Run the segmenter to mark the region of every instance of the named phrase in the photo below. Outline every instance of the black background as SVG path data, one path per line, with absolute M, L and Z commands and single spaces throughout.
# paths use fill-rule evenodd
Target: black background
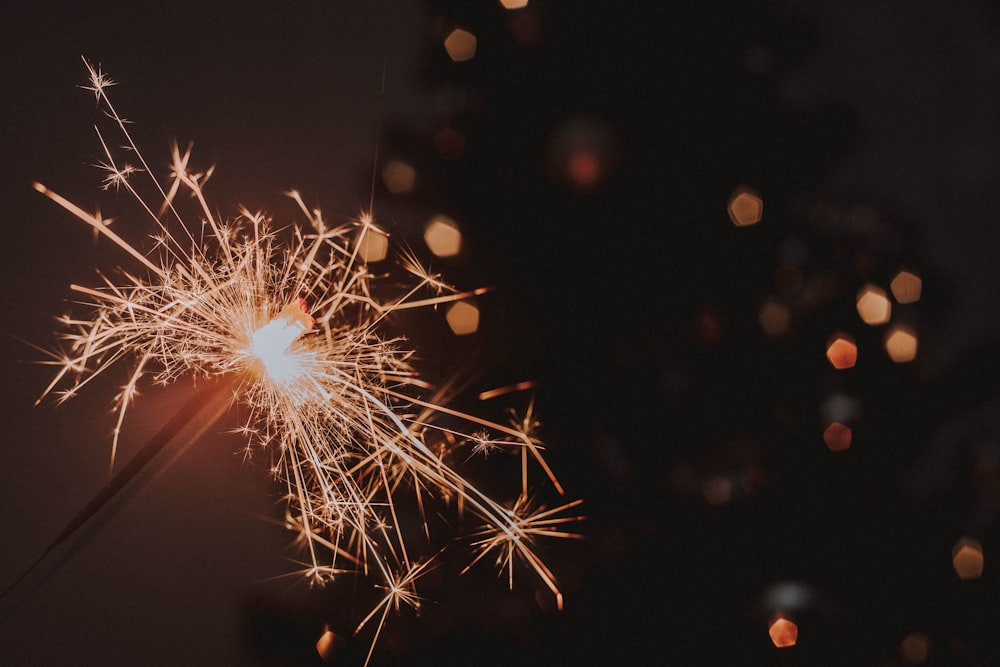
M 1000 18 L 987 2 L 891 2 L 636 3 L 532 1 L 529 9 L 507 12 L 496 2 L 385 2 L 185 3 L 39 3 L 3 11 L 2 295 L 4 396 L 0 582 L 12 581 L 105 480 L 114 382 L 99 383 L 63 406 L 32 404 L 51 377 L 28 342 L 46 348 L 73 281 L 89 284 L 123 258 L 30 187 L 36 179 L 84 206 L 115 215 L 115 197 L 99 192 L 97 112 L 84 84 L 83 54 L 120 82 L 111 95 L 153 165 L 165 166 L 170 139 L 195 142 L 195 161 L 218 166 L 207 190 L 218 210 L 233 214 L 239 202 L 289 220 L 295 213 L 281 193 L 294 186 L 337 222 L 357 214 L 374 194 L 375 216 L 393 232 L 418 244 L 420 226 L 437 210 L 460 221 L 467 246 L 461 259 L 438 267 L 462 289 L 489 284 L 480 333 L 457 342 L 438 321 L 414 332 L 431 378 L 464 369 L 478 389 L 533 378 L 550 457 L 571 497 L 585 498 L 585 540 L 545 551 L 568 596 L 562 614 L 539 607 L 529 572 L 510 593 L 487 566 L 431 592 L 423 617 L 393 619 L 372 664 L 905 664 L 898 645 L 914 631 L 929 639 L 929 665 L 1000 665 L 998 583 L 995 565 L 1000 487 L 997 375 L 1000 130 Z M 83 538 L 53 558 L 4 601 L 0 645 L 6 664 L 313 664 L 315 638 L 357 591 L 311 591 L 288 573 L 295 569 L 274 487 L 264 471 L 242 460 L 240 440 L 212 428 Z M 896 314 L 920 334 L 920 356 L 911 364 L 893 365 L 879 348 L 885 328 L 866 328 L 854 311 L 854 295 L 865 282 L 887 283 L 901 265 L 921 273 L 925 296 Z M 132 413 L 122 447 L 133 452 L 183 403 L 190 388 L 182 382 L 168 389 L 147 389 Z M 849 393 L 862 405 L 849 452 L 826 451 L 822 405 L 835 393 Z M 563 147 L 596 135 L 606 171 L 591 188 L 566 180 Z M 951 548 L 962 535 L 981 541 L 987 562 L 982 579 L 961 583 L 950 566 Z M 725 212 L 729 196 L 741 184 L 755 188 L 765 201 L 761 224 L 736 229 Z M 857 368 L 834 372 L 824 358 L 825 341 L 838 328 L 854 334 L 861 349 Z M 416 166 L 416 191 L 392 197 L 371 174 L 394 157 Z M 774 295 L 793 305 L 792 329 L 776 339 L 761 333 L 756 313 Z M 799 645 L 778 651 L 768 640 L 766 623 L 778 605 L 797 615 Z M 451 63 L 440 41 L 457 24 L 478 35 L 475 59 Z M 433 138 L 446 125 L 465 134 L 465 152 L 449 162 L 434 153 Z M 364 637 L 347 649 L 347 663 L 364 660 Z M 719 480 L 732 492 L 719 505 L 707 501 Z M 775 603 L 775 588 L 802 592 L 799 601 Z

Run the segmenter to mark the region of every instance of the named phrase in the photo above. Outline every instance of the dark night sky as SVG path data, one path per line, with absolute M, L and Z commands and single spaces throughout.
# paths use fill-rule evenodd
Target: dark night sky
M 616 3 L 531 0 L 530 9 L 506 13 L 496 1 L 323 1 L 205 7 L 200 3 L 35 3 L 0 13 L 4 78 L 0 216 L 8 242 L 2 245 L 4 478 L 0 484 L 0 586 L 14 579 L 106 479 L 113 383 L 98 384 L 63 406 L 32 404 L 50 377 L 25 339 L 45 348 L 73 282 L 95 281 L 94 267 L 113 268 L 121 257 L 30 187 L 36 179 L 83 205 L 115 215 L 114 197 L 99 194 L 94 99 L 82 90 L 84 54 L 120 82 L 112 96 L 153 164 L 165 164 L 169 140 L 194 141 L 196 161 L 218 165 L 208 191 L 218 209 L 267 208 L 279 218 L 293 212 L 280 193 L 293 186 L 337 221 L 367 206 L 376 142 L 379 166 L 396 157 L 417 167 L 417 191 L 401 198 L 375 187 L 375 216 L 406 239 L 436 210 L 460 220 L 469 247 L 465 261 L 440 267 L 459 287 L 497 286 L 481 303 L 484 327 L 472 340 L 420 339 L 431 376 L 476 365 L 475 388 L 538 378 L 538 404 L 551 457 L 571 495 L 585 498 L 585 541 L 551 549 L 551 565 L 568 592 L 564 614 L 539 610 L 528 574 L 512 594 L 485 567 L 438 591 L 423 618 L 396 620 L 372 664 L 899 665 L 903 637 L 918 631 L 929 640 L 931 665 L 1000 665 L 1000 581 L 996 566 L 1000 500 L 1000 314 L 1000 224 L 1000 15 L 985 2 L 878 2 L 649 3 L 625 10 Z M 179 443 L 160 458 L 145 483 L 0 605 L 0 663 L 31 665 L 315 664 L 311 644 L 340 598 L 280 576 L 294 569 L 274 485 L 262 469 L 241 460 L 239 440 L 214 425 L 179 457 Z M 866 281 L 886 286 L 900 266 L 921 273 L 925 296 L 895 314 L 919 333 L 920 355 L 911 364 L 893 365 L 879 349 L 884 330 L 861 323 L 853 297 Z M 191 388 L 147 389 L 129 419 L 124 448 L 133 453 L 183 403 Z M 765 632 L 777 590 L 802 591 L 799 646 L 777 651 Z M 840 393 L 860 404 L 850 451 L 826 451 L 823 406 Z M 979 539 L 987 559 L 983 578 L 960 583 L 950 565 L 951 546 L 963 535 Z M 593 188 L 577 188 L 565 178 L 565 156 L 574 146 L 594 149 L 607 170 Z M 765 202 L 761 224 L 736 229 L 725 214 L 728 197 L 740 184 L 756 188 Z M 823 357 L 826 340 L 838 328 L 854 334 L 861 350 L 857 368 L 834 372 Z M 452 64 L 440 44 L 451 25 L 465 25 L 480 38 L 475 60 Z M 774 339 L 761 333 L 756 313 L 768 297 L 792 307 L 792 330 Z M 447 162 L 434 153 L 433 136 L 446 125 L 465 134 L 465 153 Z M 719 505 L 708 501 L 718 484 L 732 492 Z

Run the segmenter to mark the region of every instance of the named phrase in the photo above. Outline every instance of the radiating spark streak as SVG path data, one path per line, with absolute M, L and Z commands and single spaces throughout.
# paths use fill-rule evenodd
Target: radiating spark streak
M 534 539 L 577 537 L 559 526 L 581 518 L 562 516 L 579 501 L 548 510 L 529 504 L 528 462 L 535 462 L 559 494 L 566 493 L 543 456 L 531 402 L 524 416 L 504 424 L 449 408 L 444 402 L 457 391 L 449 382 L 428 397 L 420 392 L 432 388 L 409 363 L 413 355 L 401 334 L 392 334 L 394 312 L 436 306 L 487 293 L 489 289 L 456 290 L 422 266 L 413 251 L 403 247 L 398 260 L 402 270 L 371 272 L 360 250 L 369 234 L 387 235 L 366 211 L 353 221 L 332 226 L 295 191 L 288 192 L 309 225 L 275 230 L 266 215 L 241 208 L 235 220 L 225 220 L 213 213 L 203 187 L 210 173 L 192 172 L 190 146 L 183 152 L 173 143 L 170 183 L 166 188 L 156 179 L 105 92 L 112 81 L 88 63 L 89 86 L 142 168 L 124 168 L 99 131 L 109 182 L 131 197 L 157 230 L 153 251 L 146 253 L 109 228 L 101 216 L 87 212 L 39 183 L 34 188 L 106 238 L 145 269 L 145 273 L 120 269 L 113 280 L 101 273 L 101 286 L 72 285 L 92 313 L 62 319 L 64 351 L 48 353 L 58 370 L 44 393 L 67 399 L 99 375 L 124 362 L 133 364 L 118 396 L 111 464 L 127 411 L 144 380 L 161 385 L 186 376 L 232 378 L 233 402 L 249 412 L 237 430 L 247 438 L 247 458 L 260 448 L 271 453 L 271 470 L 287 489 L 286 525 L 295 532 L 308 557 L 304 574 L 319 584 L 349 570 L 374 579 L 387 594 L 357 625 L 358 633 L 377 617 L 373 648 L 391 609 L 418 605 L 414 583 L 429 561 L 422 554 L 432 547 L 427 503 L 449 504 L 475 515 L 484 527 L 475 537 L 473 563 L 497 551 L 512 583 L 515 559 L 526 564 L 563 604 L 553 573 L 531 549 Z M 522 475 L 513 510 L 467 481 L 453 463 L 470 458 L 451 451 L 481 441 L 521 450 Z M 400 507 L 410 492 L 422 517 L 423 551 L 413 544 Z M 194 196 L 191 206 L 201 227 L 186 224 L 177 195 L 184 189 Z M 149 181 L 161 201 L 147 204 L 134 177 Z M 482 399 L 535 386 L 531 382 L 482 393 Z M 465 433 L 476 428 L 495 435 L 476 437 Z
M 537 381 L 523 381 L 514 384 L 482 392 L 478 396 L 478 400 L 486 400 L 519 391 L 536 388 Z

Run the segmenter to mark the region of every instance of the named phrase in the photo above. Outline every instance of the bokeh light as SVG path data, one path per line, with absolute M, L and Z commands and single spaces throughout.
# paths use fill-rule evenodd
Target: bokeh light
M 891 316 L 891 302 L 883 289 L 873 284 L 867 284 L 857 293 L 856 306 L 858 314 L 865 323 L 873 326 L 887 323 Z
M 452 31 L 447 37 L 444 42 L 444 47 L 450 58 L 455 62 L 462 62 L 470 60 L 475 56 L 477 44 L 477 39 L 475 35 L 461 28 Z
M 956 573 L 961 580 L 969 580 L 978 578 L 982 575 L 984 563 L 982 548 L 979 542 L 971 538 L 963 537 L 954 546 L 952 552 L 952 563 Z
M 848 426 L 836 421 L 828 425 L 823 434 L 824 440 L 828 448 L 832 451 L 843 451 L 850 448 L 852 441 L 852 429 Z
M 456 256 L 461 251 L 462 235 L 455 221 L 445 215 L 436 215 L 426 226 L 424 232 L 424 240 L 428 248 L 435 256 L 443 258 Z
M 782 615 L 777 615 L 771 622 L 769 628 L 769 635 L 774 645 L 779 648 L 794 646 L 797 642 L 798 628 L 794 622 Z
M 900 270 L 890 283 L 890 288 L 894 297 L 899 303 L 904 304 L 916 302 L 920 299 L 922 290 L 922 281 L 920 277 L 911 272 L 904 270 Z
M 913 331 L 906 327 L 897 325 L 892 328 L 887 335 L 885 341 L 885 348 L 888 355 L 894 362 L 901 363 L 912 361 L 916 357 L 918 346 L 918 340 L 916 335 Z
M 372 263 L 384 260 L 388 254 L 389 242 L 387 235 L 386 235 L 376 228 L 369 226 L 361 230 L 358 234 L 363 234 L 358 247 L 358 254 L 365 262 Z
M 731 195 L 727 210 L 731 220 L 737 226 L 747 226 L 756 224 L 762 219 L 763 209 L 763 202 L 757 193 L 747 187 L 740 187 Z
M 338 635 L 331 630 L 329 626 L 325 626 L 322 634 L 316 644 L 316 650 L 319 656 L 325 661 L 332 661 L 346 642 L 344 638 Z
M 530 0 L 499 0 L 501 4 L 504 8 L 509 10 L 520 9 L 528 6 Z
M 835 369 L 847 369 L 852 367 L 856 364 L 858 353 L 857 346 L 853 337 L 848 334 L 842 332 L 838 332 L 831 337 L 828 342 L 826 352 L 826 356 Z
M 916 665 L 923 664 L 928 658 L 930 647 L 930 643 L 927 637 L 920 633 L 910 633 L 901 642 L 898 649 L 899 655 L 904 665 Z
M 479 319 L 479 311 L 477 306 L 469 300 L 464 300 L 453 303 L 448 310 L 446 314 L 446 320 L 449 326 L 455 335 L 468 335 L 474 333 L 478 329 Z
M 383 181 L 387 189 L 393 194 L 404 194 L 412 191 L 415 183 L 416 175 L 415 169 L 411 166 L 399 160 L 393 160 L 383 169 L 382 176 Z
M 785 305 L 772 299 L 768 299 L 761 308 L 758 315 L 758 322 L 761 328 L 766 334 L 774 336 L 780 335 L 787 332 L 789 328 L 791 316 L 790 309 Z

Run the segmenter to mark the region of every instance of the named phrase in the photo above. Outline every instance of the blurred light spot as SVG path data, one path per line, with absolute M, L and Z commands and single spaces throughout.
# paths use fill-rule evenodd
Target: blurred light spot
M 820 412 L 824 421 L 829 422 L 838 421 L 844 423 L 850 422 L 859 418 L 861 413 L 861 405 L 859 400 L 844 393 L 834 393 L 825 399 L 820 408 Z
M 464 152 L 466 140 L 464 135 L 460 132 L 451 128 L 443 128 L 435 137 L 433 141 L 433 146 L 442 159 L 447 161 L 454 160 L 460 157 Z
M 823 434 L 824 440 L 828 448 L 832 451 L 842 451 L 846 450 L 851 446 L 852 438 L 852 429 L 844 424 L 835 421 L 826 428 Z
M 506 9 L 511 10 L 516 9 L 520 9 L 525 7 L 529 4 L 529 0 L 500 0 L 501 5 Z
M 333 632 L 327 625 L 316 644 L 316 650 L 320 657 L 325 661 L 329 661 L 333 659 L 346 642 L 344 638 Z
M 910 272 L 903 270 L 896 274 L 890 284 L 890 288 L 897 301 L 902 304 L 912 303 L 917 301 L 921 298 L 922 285 L 922 281 L 920 277 Z
M 751 189 L 744 187 L 740 187 L 731 196 L 728 207 L 728 213 L 733 223 L 737 226 L 747 226 L 755 224 L 761 220 L 763 211 L 763 203 L 760 197 Z
M 479 319 L 479 310 L 473 303 L 467 300 L 454 302 L 448 310 L 446 316 L 447 323 L 455 335 L 466 335 L 474 333 L 478 329 Z
M 552 132 L 546 151 L 546 170 L 550 178 L 579 191 L 594 191 L 604 184 L 618 162 L 619 156 L 619 146 L 614 131 L 607 124 L 597 120 L 586 118 L 575 118 L 566 121 Z
M 928 638 L 920 633 L 911 633 L 904 638 L 900 644 L 899 649 L 899 655 L 904 664 L 909 665 L 915 665 L 924 663 L 927 659 L 929 651 L 930 645 Z
M 857 358 L 857 347 L 853 338 L 848 334 L 840 332 L 831 337 L 827 345 L 826 355 L 831 364 L 837 369 L 847 369 L 852 367 L 856 364 Z
M 876 285 L 867 284 L 858 292 L 856 303 L 858 314 L 865 323 L 873 326 L 887 323 L 890 319 L 891 313 L 891 303 L 885 291 Z
M 450 58 L 455 62 L 461 62 L 470 60 L 475 56 L 477 43 L 477 38 L 471 33 L 462 29 L 454 29 L 447 37 L 444 41 L 444 47 Z
M 437 215 L 426 226 L 424 232 L 424 239 L 430 251 L 438 257 L 451 257 L 457 255 L 461 249 L 462 237 L 457 225 L 451 218 L 441 215 Z
M 774 336 L 783 334 L 788 331 L 790 320 L 790 311 L 787 306 L 769 298 L 762 306 L 758 315 L 758 321 L 761 328 L 766 334 Z
M 383 181 L 387 189 L 393 194 L 403 194 L 409 192 L 413 189 L 415 181 L 416 173 L 413 167 L 403 162 L 396 160 L 392 160 L 383 170 L 382 175 Z
M 887 353 L 894 362 L 901 363 L 912 361 L 915 357 L 917 353 L 918 341 L 915 333 L 907 328 L 900 326 L 894 326 L 888 334 L 885 340 L 885 348 Z
M 719 506 L 727 504 L 733 499 L 733 481 L 725 475 L 712 475 L 703 480 L 701 486 L 701 492 L 707 504 L 714 506 Z
M 363 227 L 359 233 L 359 244 L 358 255 L 366 262 L 372 263 L 384 260 L 388 253 L 389 242 L 387 236 L 375 227 Z
M 793 646 L 797 643 L 798 626 L 792 621 L 779 614 L 770 624 L 769 629 L 769 636 L 776 647 L 781 648 Z
M 962 537 L 955 545 L 952 551 L 953 555 L 952 562 L 957 575 L 962 580 L 969 580 L 979 578 L 983 573 L 984 557 L 980 543 L 974 539 Z

